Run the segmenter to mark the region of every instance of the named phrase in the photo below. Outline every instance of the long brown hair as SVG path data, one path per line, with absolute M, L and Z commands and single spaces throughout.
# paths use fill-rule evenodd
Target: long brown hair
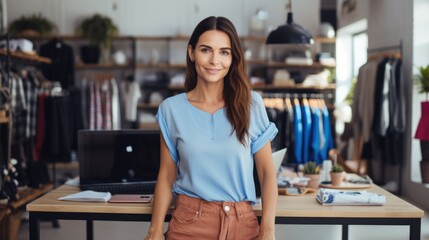
M 194 50 L 201 35 L 205 32 L 211 30 L 217 30 L 226 33 L 229 37 L 231 42 L 232 58 L 232 62 L 229 70 L 224 79 L 223 97 L 225 102 L 226 107 L 227 117 L 232 126 L 233 129 L 236 133 L 237 138 L 244 146 L 246 142 L 245 137 L 249 134 L 250 116 L 250 103 L 251 99 L 250 84 L 245 73 L 245 62 L 243 58 L 243 52 L 239 38 L 235 28 L 231 21 L 223 17 L 215 17 L 211 16 L 201 21 L 194 30 L 190 38 L 188 45 Z M 187 66 L 185 82 L 185 91 L 188 92 L 195 88 L 197 83 L 197 74 L 194 63 L 192 62 L 188 53 L 187 54 Z

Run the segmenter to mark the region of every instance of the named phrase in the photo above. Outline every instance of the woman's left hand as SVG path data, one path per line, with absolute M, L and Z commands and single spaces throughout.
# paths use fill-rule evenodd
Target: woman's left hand
M 267 229 L 262 228 L 261 227 L 260 232 L 258 240 L 275 240 L 275 230 L 273 229 Z

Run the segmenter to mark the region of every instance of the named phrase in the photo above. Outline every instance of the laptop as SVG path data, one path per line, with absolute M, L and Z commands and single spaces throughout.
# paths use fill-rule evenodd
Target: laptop
M 276 174 L 279 171 L 284 158 L 285 158 L 286 153 L 287 149 L 286 148 L 282 148 L 284 149 L 281 149 L 272 153 L 272 157 L 273 163 L 275 170 Z M 254 179 L 256 195 L 258 197 L 262 196 L 261 195 L 261 191 L 259 179 L 258 175 L 257 174 L 256 167 L 255 165 L 253 175 L 254 175 Z
M 112 194 L 153 194 L 160 165 L 160 130 L 80 130 L 78 133 L 78 155 L 79 165 L 80 187 L 83 190 L 89 190 L 105 192 L 109 192 Z

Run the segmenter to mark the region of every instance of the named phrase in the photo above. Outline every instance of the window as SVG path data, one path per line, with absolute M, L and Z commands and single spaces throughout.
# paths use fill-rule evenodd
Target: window
M 367 59 L 368 38 L 367 33 L 365 32 L 362 32 L 352 35 L 352 70 L 353 78 L 357 77 L 359 69 L 362 65 L 366 63 Z

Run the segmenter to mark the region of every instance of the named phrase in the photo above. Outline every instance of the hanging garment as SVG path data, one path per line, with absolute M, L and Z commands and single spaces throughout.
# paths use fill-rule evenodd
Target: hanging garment
M 121 90 L 123 98 L 123 100 L 125 103 L 125 119 L 128 121 L 133 122 L 137 120 L 137 106 L 138 102 L 142 95 L 141 92 L 139 83 L 135 82 L 128 82 L 122 81 L 120 87 L 121 85 Z
M 290 98 L 286 98 L 285 101 L 286 111 L 286 119 L 285 130 L 284 128 L 286 138 L 285 141 L 285 145 L 287 149 L 287 154 L 285 159 L 286 163 L 294 163 L 295 149 L 294 145 L 295 145 L 294 121 L 294 113 Z
M 385 117 L 384 115 L 383 117 L 382 104 L 387 95 L 382 92 L 387 90 L 388 89 L 384 90 L 385 74 L 386 65 L 388 61 L 388 58 L 385 58 L 378 63 L 376 77 L 376 82 L 374 94 L 374 113 L 372 126 L 372 130 L 377 134 L 380 136 L 384 136 L 386 128 L 383 120 Z
M 40 159 L 47 162 L 71 162 L 71 139 L 70 118 L 70 98 L 67 96 L 60 96 L 50 97 L 52 96 L 45 98 L 45 136 L 43 140 L 43 144 L 40 156 Z
M 358 79 L 354 95 L 353 103 L 352 108 L 353 113 L 352 118 L 352 122 L 354 129 L 354 133 L 362 136 L 363 142 L 367 142 L 369 140 L 372 127 L 374 110 L 374 95 L 377 69 L 378 65 L 378 61 L 370 61 L 360 67 L 358 77 Z
M 102 128 L 106 130 L 111 130 L 112 128 L 112 124 L 111 105 L 111 94 L 109 86 L 110 85 L 108 80 L 107 80 L 102 83 L 101 87 L 102 101 L 102 107 L 103 121 Z
M 295 139 L 294 150 L 295 156 L 294 154 L 295 163 L 301 164 L 305 163 L 303 161 L 302 155 L 303 143 L 303 127 L 302 118 L 301 107 L 298 99 L 295 98 L 294 101 L 293 109 L 294 117 L 294 127 Z
M 310 151 L 310 144 L 312 140 L 311 136 L 312 130 L 312 116 L 309 104 L 307 99 L 303 97 L 301 109 L 302 119 L 302 127 L 303 131 L 302 136 L 303 134 L 302 145 L 302 162 L 305 163 L 309 161 L 310 160 L 315 161 L 314 159 L 310 159 L 309 155 Z
M 429 141 L 429 101 L 425 101 L 427 102 L 421 102 L 421 115 L 417 128 L 415 135 L 415 138 L 418 139 L 425 141 Z
M 311 130 L 311 140 L 308 142 L 311 142 L 309 150 L 309 159 L 310 161 L 314 161 L 318 165 L 322 163 L 322 159 L 319 158 L 319 154 L 321 149 L 320 132 L 320 109 L 317 107 L 312 107 L 311 110 L 311 116 L 312 122 L 310 132 Z
M 75 70 L 74 65 L 74 57 L 73 48 L 65 43 L 59 39 L 53 38 L 48 42 L 40 47 L 39 55 L 51 59 L 52 63 L 42 65 L 42 71 L 44 76 L 51 81 L 60 82 L 63 89 L 68 89 L 74 85 L 74 74 Z
M 112 129 L 114 130 L 118 130 L 121 128 L 121 124 L 120 105 L 120 101 L 118 89 L 118 85 L 115 79 L 112 78 L 110 81 L 112 93 Z
M 330 121 L 329 112 L 326 106 L 325 105 L 322 109 L 323 126 L 323 130 L 324 140 L 325 140 L 319 153 L 319 159 L 323 161 L 324 160 L 328 159 L 328 151 L 334 148 L 334 140 L 332 134 L 331 124 Z

